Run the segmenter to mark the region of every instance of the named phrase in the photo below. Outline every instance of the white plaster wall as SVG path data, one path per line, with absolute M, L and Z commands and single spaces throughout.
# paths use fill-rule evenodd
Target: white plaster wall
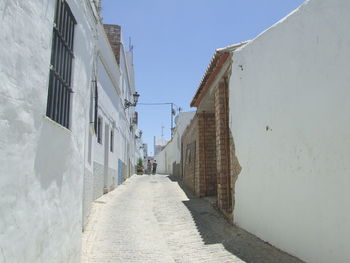
M 176 119 L 176 126 L 173 138 L 161 152 L 157 154 L 155 158 L 158 164 L 157 169 L 159 173 L 169 174 L 173 174 L 173 162 L 180 163 L 181 159 L 181 137 L 185 129 L 189 125 L 195 114 L 195 111 L 188 112 L 183 112 L 178 115 Z
M 93 199 L 100 197 L 103 193 L 104 183 L 104 174 L 105 148 L 108 147 L 108 168 L 107 188 L 111 189 L 115 186 L 117 179 L 116 177 L 118 169 L 118 161 L 120 158 L 126 165 L 127 161 L 126 145 L 130 143 L 129 118 L 128 113 L 124 109 L 121 87 L 121 80 L 125 77 L 121 71 L 115 59 L 107 37 L 102 26 L 98 24 L 97 29 L 98 40 L 97 41 L 97 57 L 96 61 L 98 90 L 98 115 L 103 119 L 102 130 L 102 144 L 98 143 L 96 135 L 93 137 L 94 161 L 94 166 Z M 110 132 L 113 128 L 114 134 L 114 149 L 112 153 L 110 150 L 110 140 L 107 146 L 105 140 L 105 126 L 107 123 L 109 127 L 109 140 L 110 138 Z
M 350 136 L 350 92 L 349 88 L 350 78 L 350 36 L 348 28 L 350 24 L 350 2 L 345 0 L 311 0 L 285 19 L 268 30 L 233 55 L 233 70 L 230 82 L 230 126 L 232 130 L 238 159 L 242 167 L 236 186 L 236 205 L 234 211 L 235 222 L 242 227 L 274 245 L 306 261 L 315 263 L 330 262 L 344 263 L 349 261 L 350 213 L 350 166 L 349 162 Z
M 166 168 L 165 164 L 166 166 L 166 153 L 164 150 L 159 153 L 154 158 L 157 162 L 158 166 L 157 164 L 157 173 L 163 174 L 167 174 Z
M 138 160 L 140 157 L 143 161 L 144 160 L 143 143 L 143 142 L 142 138 L 140 138 L 136 140 L 135 152 L 136 164 Z M 139 132 L 136 133 L 139 134 Z
M 89 21 L 90 17 L 84 1 L 72 0 L 68 1 L 78 23 L 76 29 L 74 51 L 75 51 L 72 108 L 72 124 L 70 132 L 45 117 L 51 49 L 52 26 L 54 17 L 55 1 L 27 1 L 13 0 L 0 2 L 0 18 L 1 22 L 0 43 L 0 80 L 2 84 L 0 91 L 0 213 L 0 262 L 20 263 L 25 262 L 80 262 L 82 218 L 82 197 L 84 166 L 84 144 L 87 120 L 89 88 L 93 54 L 92 38 Z
M 173 140 L 174 153 L 174 161 L 178 163 L 180 163 L 181 159 L 181 138 L 185 130 L 190 123 L 194 116 L 196 112 L 197 111 L 190 111 L 188 112 L 183 112 L 178 115 L 176 121 L 176 128 Z

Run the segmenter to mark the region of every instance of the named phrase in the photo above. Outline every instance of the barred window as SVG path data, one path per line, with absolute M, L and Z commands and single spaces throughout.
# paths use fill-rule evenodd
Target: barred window
M 115 131 L 111 130 L 110 135 L 110 152 L 113 152 L 114 150 L 114 132 Z
M 47 110 L 46 115 L 53 120 L 65 127 L 69 129 L 70 118 L 71 96 L 72 91 L 71 87 L 72 75 L 72 67 L 74 55 L 73 50 L 74 28 L 75 30 L 76 21 L 69 6 L 65 0 L 57 0 L 56 10 L 53 31 L 53 35 L 51 57 L 51 62 L 49 80 Z
M 98 117 L 97 120 L 97 142 L 100 144 L 102 144 L 102 117 Z
M 95 85 L 95 89 L 94 106 L 94 128 L 96 135 L 98 131 L 97 125 L 98 111 L 98 91 L 97 80 L 94 81 Z

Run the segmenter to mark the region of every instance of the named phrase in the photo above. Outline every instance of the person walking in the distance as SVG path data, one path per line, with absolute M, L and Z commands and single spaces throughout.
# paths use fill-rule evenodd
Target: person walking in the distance
M 150 175 L 151 174 L 152 164 L 150 161 L 151 160 L 148 160 L 147 165 L 147 174 Z
M 152 174 L 156 174 L 157 164 L 156 160 L 154 160 L 153 163 L 153 167 Z

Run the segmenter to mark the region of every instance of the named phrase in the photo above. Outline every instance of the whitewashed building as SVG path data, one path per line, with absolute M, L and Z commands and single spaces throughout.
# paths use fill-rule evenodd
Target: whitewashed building
M 81 231 L 88 215 L 91 202 L 100 195 L 118 185 L 120 166 L 124 179 L 133 173 L 135 161 L 135 136 L 134 107 L 125 108 L 125 98 L 132 104 L 135 87 L 131 53 L 122 50 L 119 65 L 115 60 L 114 54 L 103 28 L 98 11 L 100 6 L 100 1 L 75 0 L 23 1 L 0 1 L 1 30 L 0 35 L 0 79 L 2 84 L 0 90 L 0 193 L 0 262 L 20 263 L 25 262 L 80 262 L 81 246 Z
M 230 88 L 230 125 L 236 148 L 236 154 L 242 169 L 236 181 L 234 218 L 237 224 L 273 245 L 294 255 L 307 262 L 314 263 L 332 262 L 343 263 L 349 262 L 350 210 L 350 164 L 348 160 L 350 155 L 350 91 L 349 87 L 350 79 L 350 36 L 349 32 L 350 18 L 350 2 L 346 0 L 309 0 L 298 9 L 240 49 L 234 52 Z
M 173 137 L 166 145 L 154 158 L 158 162 L 157 171 L 159 173 L 161 173 L 173 175 L 180 176 L 181 170 L 180 161 L 181 163 L 181 137 L 184 131 L 191 121 L 195 114 L 195 111 L 190 111 L 188 112 L 181 112 L 176 116 L 175 121 L 176 126 L 174 130 Z
M 134 100 L 133 94 L 135 94 L 134 75 L 132 56 L 132 51 L 125 51 L 122 41 L 121 34 L 121 28 L 117 25 L 106 25 L 98 24 L 97 29 L 97 43 L 95 49 L 95 59 L 90 97 L 90 125 L 89 134 L 87 140 L 86 156 L 87 160 L 86 164 L 84 186 L 84 225 L 86 225 L 92 201 L 112 190 L 119 185 L 134 173 L 134 168 L 140 151 L 136 145 L 140 140 L 135 133 L 137 129 L 138 115 L 134 108 L 134 105 L 128 105 L 126 101 L 130 102 Z

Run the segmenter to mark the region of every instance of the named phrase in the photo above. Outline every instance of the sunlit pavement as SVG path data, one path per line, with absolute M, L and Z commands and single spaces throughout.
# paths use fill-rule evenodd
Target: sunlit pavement
M 102 197 L 94 202 L 91 216 L 83 237 L 83 263 L 121 262 L 126 263 L 140 262 L 144 263 L 171 262 L 186 263 L 184 262 L 206 263 L 210 262 L 283 263 L 302 262 L 297 259 L 280 251 L 250 234 L 227 223 L 223 217 L 206 201 L 200 198 L 188 197 L 176 181 L 166 175 L 147 175 L 139 176 L 135 175 L 112 192 Z

